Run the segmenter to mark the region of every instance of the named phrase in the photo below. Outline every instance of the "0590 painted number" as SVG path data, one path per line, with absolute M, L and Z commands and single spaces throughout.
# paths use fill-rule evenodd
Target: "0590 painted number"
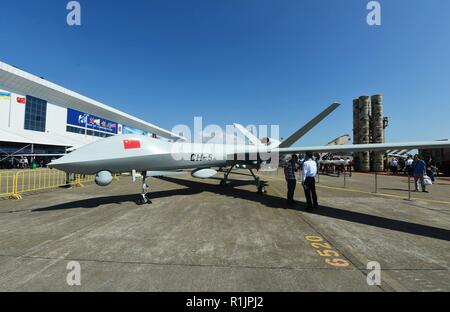
M 326 243 L 311 243 L 311 246 L 317 249 L 322 248 L 330 249 L 333 247 L 330 244 Z
M 328 242 L 325 242 L 323 238 L 318 236 L 306 236 L 305 239 L 310 242 L 311 245 L 321 257 L 326 257 L 325 262 L 329 265 L 337 267 L 348 267 L 350 263 L 346 260 L 341 258 L 341 255 L 336 251 L 333 248 Z

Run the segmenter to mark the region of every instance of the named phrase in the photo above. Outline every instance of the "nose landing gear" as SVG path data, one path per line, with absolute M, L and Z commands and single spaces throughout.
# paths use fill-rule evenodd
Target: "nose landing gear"
M 255 181 L 255 184 L 257 188 L 257 193 L 259 194 L 263 194 L 267 193 L 265 185 L 266 184 L 262 181 L 261 181 L 259 177 L 257 177 L 251 169 L 249 169 Z
M 142 176 L 143 181 L 142 186 L 142 191 L 141 196 L 136 202 L 137 205 L 152 204 L 152 202 L 148 193 L 147 192 L 149 188 L 149 186 L 146 181 L 147 179 L 147 173 L 143 171 Z

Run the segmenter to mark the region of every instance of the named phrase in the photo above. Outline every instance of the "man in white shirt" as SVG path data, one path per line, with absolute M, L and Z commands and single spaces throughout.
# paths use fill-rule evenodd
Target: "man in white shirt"
M 413 174 L 413 173 L 412 169 L 414 160 L 413 159 L 411 155 L 408 155 L 408 158 L 405 163 L 405 172 L 410 176 L 414 175 Z
M 391 161 L 391 173 L 393 174 L 397 174 L 398 170 L 398 160 L 395 158 L 394 157 Z
M 307 202 L 308 206 L 307 211 L 311 212 L 314 209 L 318 209 L 318 203 L 315 185 L 315 178 L 317 174 L 317 164 L 312 158 L 312 153 L 307 151 L 306 156 L 306 160 L 303 164 L 302 175 L 302 184 L 304 188 L 305 195 Z

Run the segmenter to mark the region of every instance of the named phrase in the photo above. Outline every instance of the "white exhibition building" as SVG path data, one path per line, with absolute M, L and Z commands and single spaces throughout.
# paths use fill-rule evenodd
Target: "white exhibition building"
M 159 137 L 170 138 L 172 133 L 121 111 L 19 69 L 0 61 L 0 168 L 7 168 L 26 157 L 29 162 L 34 161 L 45 165 L 53 158 L 63 154 L 69 149 L 76 148 L 99 139 L 113 135 L 133 133 Z

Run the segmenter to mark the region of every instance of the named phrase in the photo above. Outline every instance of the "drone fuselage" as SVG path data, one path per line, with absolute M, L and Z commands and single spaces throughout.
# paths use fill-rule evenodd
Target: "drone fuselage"
M 261 148 L 251 145 L 215 144 L 188 143 L 182 142 L 169 142 L 138 135 L 122 135 L 103 139 L 85 146 L 53 162 L 48 166 L 67 172 L 81 174 L 95 174 L 101 171 L 107 171 L 114 173 L 130 172 L 134 170 L 139 172 L 151 170 L 159 170 L 164 171 L 201 168 L 222 167 L 239 163 L 257 164 L 261 162 Z M 263 149 L 264 154 L 269 150 Z M 234 155 L 230 159 L 229 155 Z

